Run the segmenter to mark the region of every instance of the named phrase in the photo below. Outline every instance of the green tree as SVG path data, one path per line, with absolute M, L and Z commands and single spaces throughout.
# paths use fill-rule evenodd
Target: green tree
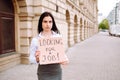
M 99 29 L 106 29 L 106 28 L 105 24 L 101 23 L 99 25 Z
M 99 29 L 109 29 L 109 23 L 107 19 L 104 19 L 104 21 L 103 19 L 99 25 Z

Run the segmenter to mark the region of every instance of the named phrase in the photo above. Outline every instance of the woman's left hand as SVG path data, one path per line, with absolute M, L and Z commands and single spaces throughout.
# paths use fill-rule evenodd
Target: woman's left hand
M 68 61 L 63 61 L 65 62 L 62 62 L 59 64 L 66 65 L 70 62 Z

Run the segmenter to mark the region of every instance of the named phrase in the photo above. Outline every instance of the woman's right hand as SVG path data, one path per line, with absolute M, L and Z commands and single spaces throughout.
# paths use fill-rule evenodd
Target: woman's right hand
M 39 61 L 40 51 L 37 50 L 35 54 L 37 64 Z

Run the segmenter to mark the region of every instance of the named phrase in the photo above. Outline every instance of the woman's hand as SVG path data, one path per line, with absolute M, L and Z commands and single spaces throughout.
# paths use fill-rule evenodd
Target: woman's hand
M 66 55 L 65 54 L 66 61 L 60 63 L 60 64 L 65 65 L 69 63 L 69 61 Z
M 35 54 L 37 64 L 39 61 L 40 51 L 37 50 Z
M 66 65 L 70 62 L 68 61 L 63 61 L 65 62 L 62 62 L 59 64 Z

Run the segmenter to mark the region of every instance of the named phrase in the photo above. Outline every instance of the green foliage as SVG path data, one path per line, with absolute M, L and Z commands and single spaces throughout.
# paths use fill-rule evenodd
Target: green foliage
M 99 25 L 99 29 L 106 29 L 106 28 L 105 24 L 101 23 Z
M 104 21 L 103 19 L 99 25 L 99 29 L 109 29 L 109 23 L 107 19 L 104 19 Z

